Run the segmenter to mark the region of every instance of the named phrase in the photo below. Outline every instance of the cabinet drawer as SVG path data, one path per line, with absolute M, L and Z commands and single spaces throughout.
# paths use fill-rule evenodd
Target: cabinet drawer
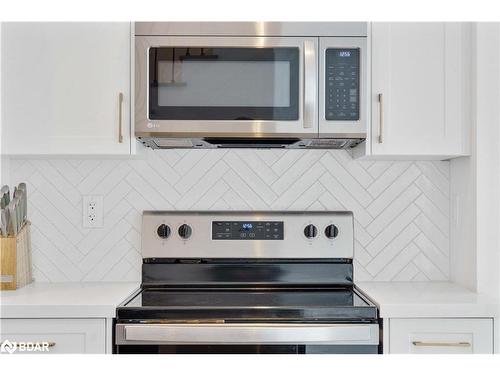
M 7 340 L 12 343 L 16 343 L 14 353 L 50 353 L 54 354 L 73 353 L 95 353 L 93 354 L 105 353 L 105 319 L 1 319 L 0 342 Z M 33 348 L 42 347 L 44 343 L 49 343 L 48 350 L 33 350 Z M 27 349 L 22 348 L 23 343 L 31 343 Z
M 389 352 L 398 354 L 463 354 L 472 353 L 493 354 L 493 319 L 449 319 L 390 319 L 389 335 L 390 339 L 389 346 Z

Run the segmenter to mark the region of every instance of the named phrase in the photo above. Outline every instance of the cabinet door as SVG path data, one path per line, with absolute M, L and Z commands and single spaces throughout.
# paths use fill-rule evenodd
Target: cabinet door
M 131 23 L 2 23 L 2 128 L 3 154 L 17 155 L 36 154 L 41 155 L 74 154 L 129 154 L 131 149 L 130 104 L 130 75 L 131 62 L 130 53 Z M 119 104 L 120 94 L 123 94 L 123 103 Z M 122 138 L 120 143 L 120 117 Z
M 470 353 L 493 354 L 493 324 L 492 319 L 453 319 L 390 319 L 389 328 L 389 352 L 397 354 L 465 354 Z
M 96 354 L 104 354 L 106 349 L 106 340 L 105 319 L 1 319 L 2 329 L 0 333 L 0 341 L 8 346 L 9 351 L 20 354 L 29 353 L 56 354 L 70 353 L 77 354 L 89 353 Z M 8 343 L 4 342 L 8 339 Z
M 372 114 L 371 151 L 372 155 L 442 157 L 463 155 L 468 153 L 466 122 L 468 100 L 466 90 L 468 66 L 463 54 L 467 46 L 469 25 L 457 23 L 373 23 L 371 32 L 372 44 Z

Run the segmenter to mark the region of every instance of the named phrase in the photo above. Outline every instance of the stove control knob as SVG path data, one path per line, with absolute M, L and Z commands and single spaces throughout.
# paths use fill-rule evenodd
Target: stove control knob
M 169 226 L 165 224 L 161 224 L 157 229 L 157 233 L 160 238 L 165 239 L 169 237 L 171 232 L 171 231 Z
M 186 239 L 190 238 L 190 237 L 192 233 L 192 229 L 189 225 L 185 224 L 182 224 L 178 229 L 178 233 L 181 238 Z
M 312 224 L 308 224 L 304 229 L 304 234 L 306 238 L 312 238 L 316 237 L 317 233 L 317 227 Z
M 325 228 L 325 236 L 330 239 L 333 239 L 337 237 L 338 233 L 338 229 L 335 225 L 331 224 Z

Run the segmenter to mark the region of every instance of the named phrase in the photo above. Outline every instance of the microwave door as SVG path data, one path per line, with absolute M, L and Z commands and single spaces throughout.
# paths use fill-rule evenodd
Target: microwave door
M 318 134 L 317 104 L 317 38 L 194 37 L 137 36 L 136 44 L 136 134 L 140 136 L 197 137 L 280 137 L 299 135 L 303 138 L 316 138 Z

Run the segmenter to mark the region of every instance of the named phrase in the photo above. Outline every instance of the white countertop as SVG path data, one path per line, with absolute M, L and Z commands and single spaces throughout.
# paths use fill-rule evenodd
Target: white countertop
M 89 283 L 34 283 L 15 291 L 0 291 L 0 318 L 115 318 L 116 307 L 139 288 L 139 283 L 125 283 L 91 282 Z M 480 317 L 494 317 L 500 315 L 499 301 L 484 295 L 478 294 L 451 282 L 360 282 L 355 285 L 379 306 L 381 318 Z
M 139 288 L 139 283 L 132 283 L 91 282 L 87 283 L 34 283 L 14 291 L 0 291 L 0 318 L 113 318 L 116 314 L 116 307 L 135 291 Z
M 414 318 L 461 317 L 494 317 L 499 315 L 499 301 L 484 295 L 476 293 L 456 284 L 449 282 L 360 282 L 355 285 L 379 306 L 381 318 Z

